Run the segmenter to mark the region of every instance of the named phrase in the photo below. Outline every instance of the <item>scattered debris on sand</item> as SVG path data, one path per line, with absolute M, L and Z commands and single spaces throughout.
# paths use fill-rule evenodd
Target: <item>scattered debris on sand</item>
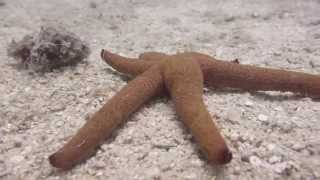
M 90 50 L 87 44 L 74 34 L 65 30 L 63 27 L 57 27 L 49 26 L 47 27 L 42 27 L 39 33 L 36 33 L 32 35 L 27 35 L 21 40 L 17 42 L 13 40 L 9 46 L 7 51 L 8 55 L 20 61 L 20 67 L 33 70 L 36 72 L 40 72 L 42 73 L 49 72 L 55 69 L 58 69 L 64 66 L 70 66 L 75 65 L 80 62 L 84 60 L 90 54 Z

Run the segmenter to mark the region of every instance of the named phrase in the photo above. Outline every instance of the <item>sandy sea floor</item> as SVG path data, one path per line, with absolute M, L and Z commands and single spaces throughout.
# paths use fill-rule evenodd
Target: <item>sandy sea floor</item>
M 210 166 L 199 154 L 197 147 L 190 134 L 177 118 L 171 101 L 166 98 L 159 98 L 145 105 L 136 113 L 103 144 L 94 157 L 66 172 L 60 172 L 49 165 L 47 157 L 61 147 L 85 122 L 90 116 L 127 83 L 123 78 L 110 67 L 100 60 L 99 53 L 102 47 L 123 55 L 134 57 L 143 52 L 152 51 L 171 53 L 186 51 L 198 51 L 229 61 L 238 58 L 240 63 L 320 74 L 320 0 L 314 0 L 194 0 L 114 0 L 65 0 L 55 1 L 33 0 L 0 0 L 0 170 L 0 179 L 16 180 L 53 179 L 87 180 L 110 179 L 114 180 L 131 179 L 195 180 L 282 179 L 320 179 L 320 101 L 295 96 L 289 93 L 269 92 L 252 93 L 239 91 L 205 89 L 204 99 L 210 113 L 217 118 L 217 123 L 233 152 L 234 158 L 231 163 L 223 167 Z M 51 23 L 61 25 L 79 36 L 89 44 L 92 52 L 85 64 L 40 76 L 14 67 L 15 60 L 7 56 L 6 50 L 9 43 L 14 39 L 18 40 L 28 34 L 39 31 L 40 27 Z

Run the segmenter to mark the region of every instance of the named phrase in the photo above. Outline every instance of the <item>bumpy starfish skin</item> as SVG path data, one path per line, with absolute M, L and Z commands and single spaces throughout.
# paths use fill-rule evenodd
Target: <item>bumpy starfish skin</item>
M 210 86 L 222 88 L 225 87 L 236 88 L 249 91 L 281 91 L 283 92 L 288 91 L 300 94 L 314 98 L 320 98 L 320 76 L 299 72 L 267 68 L 256 67 L 251 65 L 245 65 L 218 60 L 210 56 L 195 52 L 186 52 L 176 54 L 181 57 L 187 57 L 196 60 L 199 64 L 203 73 L 205 83 Z M 144 53 L 139 56 L 140 60 L 128 58 L 116 55 L 107 51 L 104 51 L 103 59 L 110 65 L 117 70 L 126 74 L 137 75 L 129 72 L 134 71 L 140 73 L 145 71 L 154 64 L 164 60 L 169 56 L 163 53 L 153 52 Z M 112 63 L 119 60 L 120 58 L 122 62 L 122 66 L 127 67 L 126 62 L 134 64 L 133 62 L 137 62 L 136 65 L 130 65 L 136 70 L 122 71 L 118 67 L 112 66 Z
M 224 164 L 232 160 L 232 155 L 225 142 L 214 123 L 202 99 L 203 91 L 203 76 L 200 68 L 196 61 L 192 59 L 182 58 L 178 56 L 171 56 L 164 65 L 163 71 L 166 88 L 167 88 L 174 102 L 175 108 L 179 117 L 190 130 L 199 145 L 201 150 L 208 160 L 210 162 L 218 164 Z
M 189 129 L 198 143 L 201 150 L 205 155 L 211 164 L 224 164 L 231 161 L 232 155 L 225 142 L 211 118 L 202 100 L 202 95 L 203 83 L 216 87 L 224 87 L 239 88 L 245 90 L 266 90 L 289 91 L 317 98 L 320 98 L 320 76 L 290 71 L 262 68 L 217 60 L 210 56 L 194 52 L 179 53 L 175 55 L 167 55 L 163 53 L 154 52 L 144 53 L 140 55 L 138 59 L 122 57 L 102 49 L 101 55 L 102 59 L 119 72 L 133 76 L 138 76 L 107 102 L 77 133 L 68 143 L 57 152 L 49 157 L 50 162 L 53 166 L 64 169 L 68 169 L 91 156 L 106 137 L 110 136 L 113 130 L 126 119 L 144 103 L 153 97 L 164 92 L 169 92 L 173 100 L 178 116 Z
M 156 95 L 163 91 L 163 79 L 158 67 L 152 67 L 141 75 L 130 82 L 114 96 L 97 112 L 93 116 L 62 149 L 50 156 L 49 159 L 50 163 L 55 167 L 64 169 L 68 169 L 91 156 L 95 151 L 96 149 L 101 143 L 106 138 L 111 135 L 112 131 L 127 118 L 132 113 L 138 109 L 141 105 Z

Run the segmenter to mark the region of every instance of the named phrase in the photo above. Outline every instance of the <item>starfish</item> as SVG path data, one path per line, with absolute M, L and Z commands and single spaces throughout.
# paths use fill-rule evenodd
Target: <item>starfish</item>
M 204 84 L 218 88 L 235 88 L 247 91 L 288 91 L 300 94 L 314 98 L 320 98 L 320 76 L 298 72 L 257 67 L 249 65 L 241 65 L 237 60 L 229 62 L 219 60 L 207 55 L 195 52 L 187 52 L 171 55 L 155 52 L 149 52 L 141 54 L 138 58 L 129 58 L 114 54 L 106 50 L 101 50 L 101 56 L 104 61 L 116 70 L 122 73 L 136 77 L 131 81 L 105 104 L 100 110 L 96 112 L 93 116 L 61 149 L 49 157 L 50 163 L 55 167 L 63 169 L 69 169 L 93 155 L 99 146 L 112 132 L 117 127 L 142 105 L 154 97 L 167 92 L 173 100 L 176 111 L 178 116 L 192 133 L 201 151 L 207 159 L 210 164 L 219 165 L 229 163 L 232 158 L 232 154 L 210 115 L 206 108 L 202 98 Z

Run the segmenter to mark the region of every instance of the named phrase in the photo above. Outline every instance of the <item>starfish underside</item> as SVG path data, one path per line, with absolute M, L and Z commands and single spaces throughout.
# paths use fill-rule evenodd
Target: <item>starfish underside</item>
M 217 88 L 222 88 L 226 87 L 252 91 L 263 90 L 288 91 L 300 94 L 314 98 L 320 98 L 320 76 L 297 72 L 256 67 L 248 65 L 242 65 L 236 62 L 228 62 L 217 60 L 210 56 L 204 54 L 193 52 L 180 53 L 173 55 L 168 55 L 163 53 L 151 52 L 141 54 L 138 59 L 122 57 L 102 49 L 101 55 L 102 59 L 112 67 L 122 73 L 137 77 L 130 82 L 113 97 L 97 112 L 93 116 L 76 134 L 68 143 L 58 151 L 49 157 L 50 163 L 55 167 L 64 169 L 68 169 L 90 157 L 104 140 L 111 135 L 112 131 L 117 127 L 142 105 L 153 97 L 168 91 L 170 96 L 173 100 L 178 116 L 192 133 L 200 149 L 207 159 L 209 163 L 216 164 L 225 164 L 231 161 L 232 155 L 223 138 L 214 123 L 202 100 L 203 90 L 203 84 Z

